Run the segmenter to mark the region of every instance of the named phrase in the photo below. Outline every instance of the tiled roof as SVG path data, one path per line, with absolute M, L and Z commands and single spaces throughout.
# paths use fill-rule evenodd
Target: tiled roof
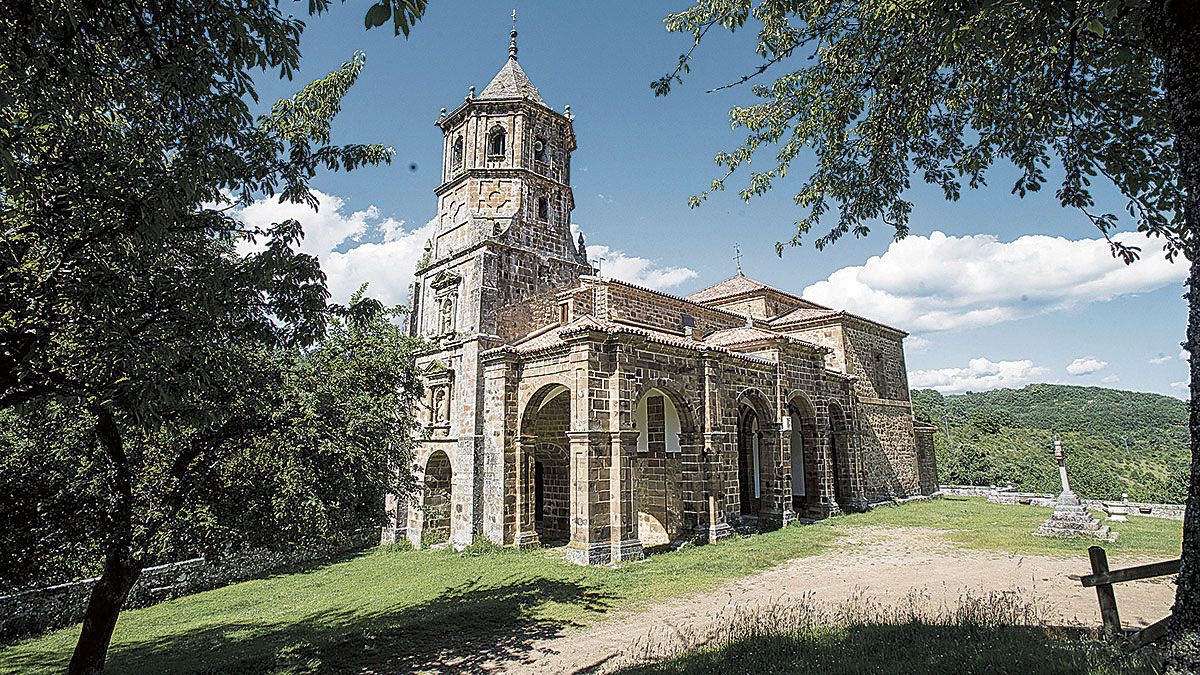
M 812 307 L 801 307 L 770 320 L 770 325 L 780 325 L 797 321 L 835 316 L 842 313 L 836 310 Z
M 521 98 L 527 99 L 543 106 L 547 105 L 541 97 L 538 91 L 518 63 L 515 57 L 510 57 L 493 79 L 484 89 L 478 97 L 480 99 L 498 99 Z
M 757 290 L 777 290 L 765 284 L 748 278 L 742 275 L 738 275 L 731 278 L 687 296 L 688 300 L 699 303 L 708 302 Z
M 839 317 L 844 317 L 874 325 L 906 336 L 907 332 L 883 323 L 841 310 L 834 310 L 823 308 L 802 307 L 770 320 L 768 325 L 780 327 L 811 320 Z
M 746 326 L 719 330 L 705 337 L 703 342 L 709 345 L 734 349 L 736 346 L 771 340 L 781 340 L 793 344 L 799 344 L 815 348 L 816 346 L 804 341 L 778 332 L 757 327 Z
M 528 355 L 562 346 L 566 344 L 568 338 L 585 332 L 594 331 L 610 335 L 635 335 L 656 343 L 696 351 L 712 350 L 733 355 L 748 360 L 764 363 L 773 363 L 773 361 L 757 356 L 739 353 L 722 345 L 692 339 L 679 335 L 615 321 L 598 320 L 590 315 L 585 315 L 568 324 L 533 333 L 517 342 L 490 350 L 486 353 L 506 352 Z M 800 342 L 774 333 L 773 335 L 796 342 Z

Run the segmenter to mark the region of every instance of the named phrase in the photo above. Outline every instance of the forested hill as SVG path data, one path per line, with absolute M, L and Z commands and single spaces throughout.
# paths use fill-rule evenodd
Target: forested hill
M 1058 484 L 1052 453 L 1053 434 L 1058 433 L 1066 447 L 1073 488 L 1088 497 L 1117 499 L 1125 492 L 1134 500 L 1182 502 L 1188 469 L 1187 402 L 1168 396 L 1095 387 L 1039 384 L 1022 388 L 944 396 L 933 390 L 913 390 L 914 416 L 939 427 L 937 443 L 941 483 L 1010 484 L 1024 490 L 1055 492 Z

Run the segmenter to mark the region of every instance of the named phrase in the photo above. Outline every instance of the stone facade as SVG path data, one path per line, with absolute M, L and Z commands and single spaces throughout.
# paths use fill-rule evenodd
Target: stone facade
M 872 502 L 931 493 L 937 484 L 930 428 L 914 427 L 904 366 L 903 331 L 825 307 L 739 275 L 685 298 L 602 277 L 588 263 L 584 241 L 572 239 L 570 162 L 575 143 L 571 113 L 549 109 L 517 63 L 515 31 L 508 61 L 487 88 L 437 119 L 445 139 L 443 184 L 437 188 L 439 224 L 412 286 L 409 331 L 436 341 L 436 350 L 417 357 L 429 391 L 424 404 L 428 435 L 415 456 L 418 494 L 388 500 L 393 522 L 384 539 L 406 536 L 415 546 L 443 541 L 460 548 L 480 539 L 520 547 L 565 543 L 568 558 L 584 565 L 640 558 L 645 548 L 687 539 L 717 540 L 739 527 L 773 527 L 862 508 Z

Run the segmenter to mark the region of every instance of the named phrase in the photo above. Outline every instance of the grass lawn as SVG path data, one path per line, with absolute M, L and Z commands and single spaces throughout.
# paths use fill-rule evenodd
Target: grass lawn
M 1087 547 L 1098 544 L 1106 549 L 1112 567 L 1123 567 L 1122 557 L 1146 557 L 1164 560 L 1179 557 L 1182 545 L 1182 522 L 1132 515 L 1127 522 L 1110 524 L 1120 534 L 1116 542 L 1100 542 L 1082 539 L 1061 539 L 1029 536 L 1052 512 L 1047 508 L 1024 505 L 992 505 L 982 498 L 948 497 L 937 500 L 910 503 L 901 506 L 881 508 L 866 513 L 850 515 L 836 520 L 838 527 L 875 525 L 898 527 L 917 527 L 947 530 L 947 539 L 962 547 L 1034 555 L 1065 555 L 1086 557 Z
M 108 661 L 113 673 L 256 672 L 404 671 L 422 664 L 460 658 L 459 669 L 470 669 L 501 653 L 521 653 L 535 640 L 554 636 L 611 612 L 674 596 L 714 589 L 726 580 L 758 572 L 791 558 L 811 556 L 828 549 L 846 529 L 870 524 L 944 528 L 959 545 L 1021 552 L 1084 555 L 1088 543 L 1047 540 L 1028 536 L 1046 516 L 1046 508 L 989 505 L 981 500 L 946 500 L 888 508 L 800 527 L 652 556 L 646 561 L 615 569 L 577 567 L 544 552 L 521 552 L 483 547 L 465 552 L 377 549 L 310 568 L 237 584 L 122 614 Z M 0 651 L 0 673 L 61 672 L 70 656 L 78 626 L 12 644 Z M 1120 527 L 1122 538 L 1109 546 L 1115 565 L 1121 566 L 1119 553 L 1167 559 L 1179 555 L 1181 524 L 1137 517 Z

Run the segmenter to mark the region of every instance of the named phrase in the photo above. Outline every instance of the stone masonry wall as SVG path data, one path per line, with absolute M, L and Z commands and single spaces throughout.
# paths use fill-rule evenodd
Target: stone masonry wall
M 683 334 L 683 315 L 687 314 L 695 320 L 695 334 L 697 338 L 716 330 L 744 325 L 744 318 L 721 311 L 697 305 L 684 299 L 622 283 L 605 280 L 594 281 L 585 277 L 584 284 L 599 283 L 606 285 L 607 295 L 604 311 L 609 319 L 630 321 L 677 334 Z

